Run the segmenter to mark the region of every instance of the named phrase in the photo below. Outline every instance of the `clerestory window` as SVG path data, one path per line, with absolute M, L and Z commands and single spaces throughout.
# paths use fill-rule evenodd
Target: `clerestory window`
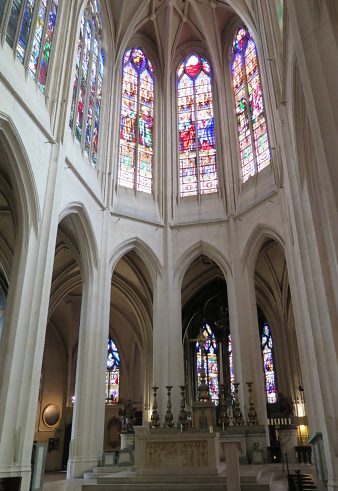
M 179 65 L 176 76 L 177 84 L 178 128 L 180 187 L 180 196 L 184 197 L 218 192 L 218 178 L 216 160 L 216 153 L 212 85 L 212 75 L 210 63 L 203 57 L 193 52 Z
M 1 30 L 6 33 L 6 41 L 15 51 L 17 59 L 23 64 L 42 92 L 45 93 L 48 76 L 50 61 L 52 55 L 58 16 L 59 0 L 2 0 L 0 3 L 0 22 Z
M 232 46 L 232 58 L 231 69 L 234 94 L 241 167 L 241 175 L 243 183 L 269 165 L 271 161 L 270 149 L 268 135 L 258 63 L 255 43 L 249 31 L 244 27 L 239 27 L 234 38 Z
M 126 51 L 123 58 L 122 79 L 122 95 L 120 125 L 118 176 L 118 185 L 151 194 L 153 186 L 154 135 L 154 69 L 152 64 L 141 48 L 137 47 Z
M 89 0 L 84 11 L 81 21 L 79 37 L 76 56 L 76 63 L 75 76 L 73 81 L 72 100 L 70 113 L 69 126 L 75 138 L 79 141 L 81 148 L 87 155 L 92 165 L 95 167 L 97 163 L 97 159 L 103 82 L 105 61 L 104 53 L 101 44 L 101 35 L 102 27 L 101 12 L 99 2 L 95 0 Z

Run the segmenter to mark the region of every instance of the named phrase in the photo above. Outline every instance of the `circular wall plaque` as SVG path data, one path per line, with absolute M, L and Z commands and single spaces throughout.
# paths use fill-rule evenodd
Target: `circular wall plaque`
M 58 406 L 54 404 L 49 404 L 44 408 L 42 416 L 43 421 L 46 426 L 50 427 L 54 426 L 59 422 L 60 418 L 60 410 Z

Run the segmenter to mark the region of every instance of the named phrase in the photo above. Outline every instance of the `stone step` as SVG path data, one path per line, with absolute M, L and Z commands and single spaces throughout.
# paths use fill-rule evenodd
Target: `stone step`
M 224 481 L 217 484 L 212 484 L 208 482 L 190 483 L 183 482 L 179 483 L 165 483 L 161 482 L 153 483 L 124 483 L 116 484 L 118 483 L 102 484 L 99 483 L 95 484 L 86 484 L 82 486 L 82 491 L 207 491 L 226 491 L 226 485 Z M 241 491 L 269 491 L 269 486 L 255 483 L 251 484 L 247 484 L 241 485 Z
M 126 468 L 113 466 L 111 467 L 94 467 L 92 471 L 85 472 L 83 476 L 85 480 L 86 479 L 96 479 L 105 475 L 117 474 L 118 473 L 125 472 Z
M 187 483 L 207 483 L 213 483 L 226 482 L 226 475 L 222 474 L 218 476 L 194 475 L 184 475 L 186 476 L 178 475 L 138 475 L 130 473 L 129 475 L 118 475 L 110 476 L 106 475 L 97 477 L 97 482 L 103 484 L 127 482 L 130 483 L 156 483 L 160 481 L 163 483 L 179 483 L 183 481 Z M 253 484 L 257 482 L 256 475 L 245 475 L 240 477 L 241 484 Z

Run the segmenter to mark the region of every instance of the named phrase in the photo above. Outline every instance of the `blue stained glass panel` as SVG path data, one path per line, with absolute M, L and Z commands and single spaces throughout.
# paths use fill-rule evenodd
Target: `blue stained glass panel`
M 4 7 L 5 7 L 6 0 L 0 0 L 0 26 L 2 21 L 4 11 Z
M 107 364 L 106 377 L 106 403 L 110 404 L 118 402 L 119 396 L 119 378 L 120 362 L 120 358 L 115 342 L 110 337 L 108 340 Z
M 7 27 L 6 38 L 7 43 L 8 43 L 12 48 L 14 44 L 14 40 L 17 28 L 22 2 L 22 0 L 13 0 L 11 8 L 11 10 Z
M 273 342 L 271 332 L 269 326 L 265 321 L 263 328 L 261 342 L 262 346 L 263 364 L 264 370 L 266 391 L 267 399 L 268 403 L 275 403 L 277 400 L 277 388 L 275 370 L 274 364 L 273 349 Z
M 25 54 L 29 37 L 31 26 L 34 8 L 35 0 L 26 0 L 24 7 L 24 11 L 21 24 L 18 40 L 16 51 L 17 58 L 23 63 L 24 61 Z
M 45 24 L 46 17 L 47 11 L 46 0 L 40 0 L 40 4 L 39 7 L 37 20 L 35 28 L 35 32 L 33 42 L 30 60 L 29 63 L 29 69 L 32 77 L 35 79 L 35 77 L 39 60 L 40 51 L 43 32 Z

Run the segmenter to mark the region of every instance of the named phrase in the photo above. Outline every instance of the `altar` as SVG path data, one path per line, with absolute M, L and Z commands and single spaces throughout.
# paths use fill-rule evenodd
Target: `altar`
M 219 433 L 213 432 L 213 433 L 190 430 L 182 432 L 176 428 L 152 430 L 147 427 L 135 427 L 135 465 L 137 474 L 167 475 L 173 473 L 184 475 L 218 475 L 225 467 L 224 463 L 220 463 L 220 437 Z

